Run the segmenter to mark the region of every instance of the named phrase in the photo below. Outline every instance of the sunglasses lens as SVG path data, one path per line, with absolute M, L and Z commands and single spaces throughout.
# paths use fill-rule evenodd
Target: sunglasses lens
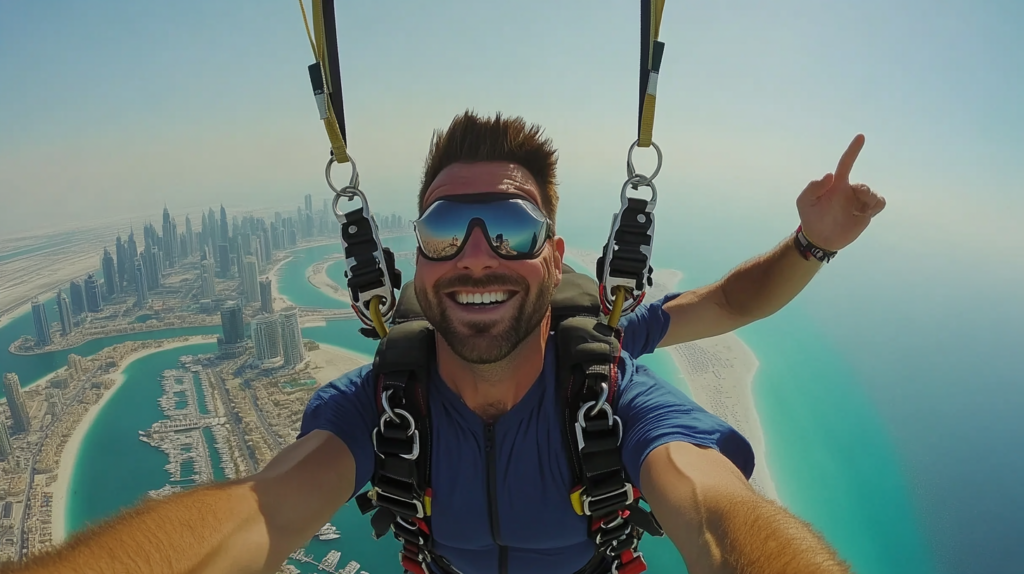
M 420 248 L 427 258 L 436 260 L 452 258 L 459 252 L 462 245 L 469 238 L 471 224 L 480 223 L 494 250 L 501 257 L 512 259 L 530 258 L 536 255 L 548 235 L 548 222 L 536 206 L 522 199 L 505 199 L 500 201 L 474 202 L 440 200 L 432 204 L 415 224 L 416 233 Z

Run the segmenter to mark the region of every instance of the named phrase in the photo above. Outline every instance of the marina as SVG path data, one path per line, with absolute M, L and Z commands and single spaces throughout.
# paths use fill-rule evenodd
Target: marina
M 217 451 L 220 474 L 227 479 L 235 478 L 235 470 L 228 447 L 229 433 L 226 427 L 228 417 L 220 416 L 215 394 L 210 387 L 210 377 L 196 356 L 184 356 L 179 361 L 180 369 L 169 369 L 162 372 L 161 385 L 163 392 L 158 401 L 161 410 L 167 418 L 156 422 L 148 429 L 139 431 L 139 439 L 163 451 L 170 461 L 164 467 L 169 475 L 169 483 L 163 487 L 146 493 L 151 497 L 159 498 L 186 488 L 220 479 L 215 471 L 213 458 L 210 452 L 211 447 Z M 208 441 L 204 429 L 208 429 L 213 441 Z

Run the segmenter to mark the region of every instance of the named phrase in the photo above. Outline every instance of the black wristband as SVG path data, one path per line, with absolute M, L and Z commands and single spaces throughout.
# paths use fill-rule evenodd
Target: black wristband
M 803 232 L 801 224 L 796 230 L 794 236 L 794 245 L 799 253 L 807 260 L 814 259 L 822 263 L 827 263 L 836 256 L 837 251 L 830 251 L 817 246 L 810 241 Z

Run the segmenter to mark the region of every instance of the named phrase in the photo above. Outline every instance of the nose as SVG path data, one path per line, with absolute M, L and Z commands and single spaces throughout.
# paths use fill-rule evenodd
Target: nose
M 477 273 L 493 269 L 499 265 L 500 261 L 489 246 L 489 242 L 484 235 L 482 229 L 477 226 L 472 232 L 467 243 L 456 260 L 456 264 L 462 269 L 469 272 Z

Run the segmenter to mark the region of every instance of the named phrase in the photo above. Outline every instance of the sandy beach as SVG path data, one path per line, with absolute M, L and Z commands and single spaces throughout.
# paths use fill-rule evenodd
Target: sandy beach
M 154 353 L 198 343 L 216 341 L 214 336 L 207 335 L 192 337 L 156 348 L 148 348 L 125 357 L 121 362 L 118 369 L 111 375 L 116 382 L 86 414 L 63 449 L 58 470 L 58 479 L 49 489 L 53 492 L 52 519 L 53 544 L 60 544 L 66 538 L 66 511 L 70 482 L 81 445 L 85 435 L 103 407 L 125 381 L 123 373 L 126 367 L 135 360 Z
M 340 286 L 327 276 L 326 271 L 327 266 L 342 260 L 338 259 L 328 259 L 317 262 L 306 271 L 306 275 L 308 282 L 330 297 L 348 304 L 351 302 L 348 292 L 345 287 Z
M 280 293 L 278 272 L 281 266 L 292 259 L 290 255 L 279 262 L 267 271 L 266 275 L 272 277 L 271 285 L 274 310 L 278 310 L 285 307 L 295 305 Z
M 30 311 L 31 302 L 27 302 L 22 305 L 11 310 L 0 317 L 0 327 L 2 327 L 12 320 Z
M 753 378 L 759 363 L 750 348 L 733 332 L 718 336 L 674 346 L 668 349 L 690 387 L 693 399 L 704 408 L 720 417 L 740 432 L 751 444 L 755 454 L 755 470 L 750 481 L 756 490 L 770 499 L 778 500 L 778 496 L 770 474 L 766 456 L 763 431 L 755 408 L 752 390 Z
M 372 362 L 374 358 L 335 346 L 319 342 L 320 349 L 309 353 L 311 364 L 317 365 L 311 369 L 319 387 L 350 371 Z

